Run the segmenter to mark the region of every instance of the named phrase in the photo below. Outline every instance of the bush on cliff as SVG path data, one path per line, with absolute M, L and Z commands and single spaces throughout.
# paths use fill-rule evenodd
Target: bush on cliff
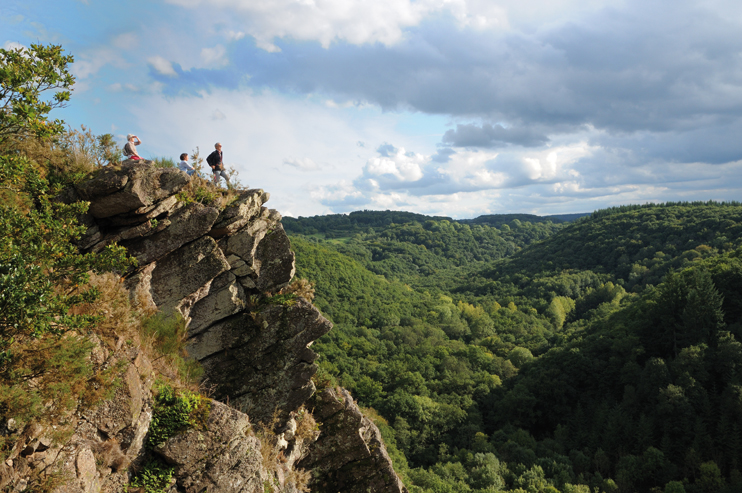
M 24 421 L 37 418 L 43 413 L 48 417 L 61 414 L 76 403 L 75 398 L 92 379 L 101 379 L 101 375 L 96 375 L 87 359 L 91 345 L 80 336 L 91 329 L 100 318 L 95 312 L 78 308 L 94 303 L 100 290 L 88 284 L 91 273 L 125 269 L 130 263 L 121 247 L 111 246 L 96 254 L 79 255 L 74 243 L 86 229 L 77 224 L 77 217 L 87 209 L 87 203 L 63 204 L 53 199 L 62 190 L 58 180 L 53 180 L 53 159 L 36 161 L 28 157 L 41 158 L 58 150 L 64 130 L 63 121 L 48 119 L 49 111 L 66 103 L 74 80 L 66 66 L 73 60 L 57 46 L 32 45 L 28 50 L 0 50 L 0 81 L 4 90 L 0 95 L 0 252 L 0 416 L 19 418 Z M 43 100 L 45 90 L 54 94 L 50 100 Z

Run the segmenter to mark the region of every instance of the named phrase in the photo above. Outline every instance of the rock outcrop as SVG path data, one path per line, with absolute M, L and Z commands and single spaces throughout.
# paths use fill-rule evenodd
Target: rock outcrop
M 151 388 L 154 378 L 151 364 L 140 349 L 122 344 L 112 353 L 98 340 L 94 338 L 93 362 L 96 369 L 117 368 L 121 373 L 121 381 L 113 398 L 104 402 L 92 410 L 67 416 L 74 431 L 70 437 L 62 441 L 56 435 L 56 426 L 45 428 L 37 424 L 27 425 L 23 431 L 11 427 L 2 434 L 15 439 L 15 444 L 0 467 L 0 491 L 10 485 L 17 491 L 24 491 L 32 475 L 55 475 L 61 485 L 54 490 L 60 493 L 71 493 L 122 492 L 129 481 L 127 466 L 139 458 L 143 450 L 143 445 L 152 417 Z
M 155 448 L 154 452 L 169 464 L 177 467 L 175 477 L 179 490 L 188 493 L 199 493 L 203 491 L 236 492 L 263 492 L 265 483 L 272 484 L 273 478 L 263 464 L 260 441 L 252 431 L 252 426 L 247 415 L 218 402 L 213 402 L 209 417 L 204 430 L 189 430 L 177 435 Z
M 92 179 L 69 188 L 58 199 L 66 201 L 90 200 L 89 212 L 80 220 L 89 228 L 78 244 L 82 251 L 99 251 L 114 242 L 124 246 L 139 263 L 134 271 L 126 273 L 126 284 L 134 299 L 166 313 L 179 313 L 188 322 L 188 352 L 204 367 L 206 384 L 218 401 L 229 402 L 229 407 L 214 400 L 206 429 L 185 431 L 150 451 L 175 468 L 173 490 L 228 492 L 298 491 L 293 477 L 302 469 L 312 469 L 311 491 L 405 492 L 393 469 L 377 428 L 359 411 L 346 391 L 325 390 L 311 400 L 322 426 L 319 433 L 297 437 L 295 417 L 304 413 L 303 407 L 315 392 L 316 355 L 308 346 L 331 329 L 331 325 L 308 300 L 279 292 L 290 284 L 295 272 L 294 256 L 279 213 L 264 206 L 270 195 L 259 189 L 232 192 L 227 207 L 190 201 L 182 191 L 189 183 L 188 175 L 176 169 L 157 168 L 148 162 L 125 161 L 120 167 L 103 169 Z M 29 470 L 53 466 L 71 479 L 56 491 L 89 493 L 122 491 L 129 478 L 124 465 L 142 460 L 144 440 L 152 414 L 152 368 L 143 355 L 125 344 L 120 351 L 102 359 L 102 364 L 125 366 L 124 382 L 114 398 L 78 418 L 71 440 L 55 446 L 42 430 L 16 430 L 17 442 L 7 463 L 0 465 L 0 489 L 10 484 L 20 492 Z M 253 426 L 269 427 L 283 458 L 281 468 L 267 468 L 260 454 L 265 445 L 254 433 Z
M 312 446 L 308 455 L 299 462 L 299 466 L 313 471 L 314 478 L 312 491 L 317 493 L 358 492 L 378 493 L 383 492 L 407 493 L 406 489 L 394 471 L 378 427 L 362 413 L 347 390 L 326 388 L 312 397 L 310 407 L 316 419 L 322 423 L 318 440 Z

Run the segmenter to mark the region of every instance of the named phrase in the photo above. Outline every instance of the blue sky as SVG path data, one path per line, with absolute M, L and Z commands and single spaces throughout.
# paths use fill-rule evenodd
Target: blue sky
M 485 214 L 519 212 L 542 214 L 585 212 L 620 204 L 688 200 L 740 200 L 742 186 L 742 6 L 738 1 L 574 0 L 222 0 L 110 1 L 88 0 L 4 0 L 0 5 L 0 45 L 7 48 L 38 42 L 60 44 L 76 58 L 72 69 L 77 81 L 70 105 L 54 114 L 75 128 L 84 123 L 96 133 L 114 133 L 122 145 L 127 132 L 141 136 L 140 155 L 175 157 L 182 152 L 208 151 L 220 140 L 227 163 L 238 169 L 242 183 L 271 192 L 270 206 L 295 217 L 365 209 L 402 210 L 464 218 Z

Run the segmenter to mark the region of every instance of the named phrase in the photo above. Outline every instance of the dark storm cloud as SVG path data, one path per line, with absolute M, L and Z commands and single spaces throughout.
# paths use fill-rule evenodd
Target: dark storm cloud
M 499 124 L 484 124 L 480 126 L 472 124 L 458 124 L 455 130 L 447 130 L 442 139 L 442 143 L 456 147 L 485 147 L 492 148 L 503 147 L 509 144 L 519 145 L 525 147 L 537 147 L 545 144 L 550 140 L 546 136 L 525 128 L 506 128 Z
M 659 160 L 682 163 L 705 162 L 715 164 L 721 164 L 742 159 L 742 141 L 739 137 L 742 133 L 742 120 L 733 120 L 728 122 L 723 121 L 688 129 L 681 129 L 671 132 L 649 132 L 645 131 L 628 134 L 621 133 L 600 135 L 591 139 L 591 143 L 607 149 L 630 149 L 635 156 L 632 161 L 636 165 Z
M 719 4 L 683 1 L 674 2 L 629 0 L 623 4 L 531 31 L 481 32 L 456 28 L 454 21 L 439 17 L 407 32 L 403 42 L 392 46 L 336 43 L 324 50 L 318 43 L 276 40 L 281 52 L 269 53 L 257 48 L 253 40 L 246 38 L 236 43 L 229 54 L 232 64 L 225 69 L 183 71 L 176 66 L 177 78 L 152 74 L 173 93 L 198 90 L 211 86 L 235 87 L 241 84 L 301 94 L 324 93 L 334 98 L 375 103 L 385 110 L 404 109 L 507 124 L 459 125 L 445 134 L 442 143 L 458 147 L 540 146 L 555 140 L 555 136 L 579 132 L 588 127 L 607 132 L 615 143 L 633 148 L 647 131 L 655 141 L 649 150 L 670 159 L 726 162 L 742 158 L 742 150 L 735 139 L 727 140 L 742 119 L 742 44 L 740 19 L 725 14 Z M 716 145 L 708 145 L 700 128 L 716 128 L 719 133 L 707 135 Z M 682 146 L 672 145 L 680 131 L 691 138 Z
M 315 43 L 280 43 L 282 53 L 262 53 L 252 48 L 235 57 L 235 62 L 251 75 L 251 83 L 303 93 L 323 91 L 355 100 L 371 101 L 387 109 L 410 108 L 428 113 L 498 117 L 516 127 L 538 125 L 592 125 L 613 130 L 633 131 L 639 129 L 666 130 L 696 125 L 700 118 L 721 119 L 742 114 L 741 39 L 738 26 L 714 13 L 681 1 L 669 8 L 665 2 L 634 2 L 621 9 L 605 9 L 591 16 L 531 34 L 512 32 L 504 34 L 458 30 L 451 22 L 429 22 L 410 32 L 407 40 L 396 46 L 336 44 L 325 50 Z
M 437 163 L 442 163 L 440 164 L 446 163 L 450 161 L 452 156 L 456 154 L 456 151 L 450 148 L 445 147 L 440 149 L 431 157 L 431 161 Z

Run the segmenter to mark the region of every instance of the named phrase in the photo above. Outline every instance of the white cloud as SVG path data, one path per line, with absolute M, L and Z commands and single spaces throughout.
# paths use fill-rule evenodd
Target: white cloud
M 162 57 L 158 55 L 159 56 L 154 56 L 147 59 L 148 63 L 160 74 L 172 77 L 177 77 L 177 73 L 175 71 L 171 62 Z
M 388 209 L 392 208 L 396 208 L 407 203 L 406 197 L 398 193 L 391 193 L 389 194 L 377 194 L 371 197 L 371 201 L 376 207 Z
M 227 40 L 237 40 L 248 34 L 254 37 L 259 47 L 270 52 L 280 51 L 274 40 L 285 38 L 318 41 L 326 48 L 336 41 L 343 41 L 354 44 L 380 43 L 389 46 L 397 43 L 405 38 L 405 30 L 420 24 L 425 18 L 442 13 L 452 16 L 461 28 L 505 30 L 511 28 L 513 24 L 525 24 L 552 20 L 577 11 L 616 3 L 608 0 L 554 0 L 550 2 L 539 0 L 361 0 L 165 0 L 169 3 L 186 8 L 204 7 L 213 10 L 222 10 L 241 19 L 239 31 L 226 31 Z
M 316 171 L 322 169 L 314 161 L 308 158 L 303 158 L 299 159 L 293 158 L 284 159 L 283 164 L 294 167 L 300 170 L 305 171 Z
M 317 187 L 310 192 L 310 197 L 316 201 L 329 205 L 349 205 L 351 206 L 364 204 L 368 202 L 362 192 L 354 188 L 352 184 L 344 180 L 342 180 L 334 185 L 322 186 Z
M 137 92 L 141 89 L 133 84 L 129 83 L 122 84 L 117 82 L 109 85 L 107 89 L 112 92 L 120 92 L 126 90 L 133 92 Z
M 85 79 L 94 76 L 106 65 L 110 65 L 116 68 L 121 69 L 128 67 L 129 65 L 124 58 L 121 50 L 115 50 L 109 47 L 98 47 L 91 50 L 81 52 L 75 56 L 75 62 L 71 65 L 71 70 L 77 79 Z M 77 83 L 75 87 L 79 91 Z
M 210 68 L 217 68 L 225 66 L 229 63 L 226 54 L 226 48 L 222 45 L 217 45 L 212 48 L 203 48 L 201 51 L 201 58 L 204 62 L 204 66 Z
M 235 31 L 231 30 L 226 32 L 226 36 L 228 40 L 232 41 L 236 41 L 245 37 L 246 33 L 242 31 Z
M 389 153 L 385 156 L 371 158 L 367 162 L 363 170 L 364 176 L 368 178 L 374 177 L 388 180 L 389 179 L 395 180 L 401 182 L 413 182 L 421 179 L 424 176 L 420 165 L 428 159 L 424 156 L 417 153 L 406 153 L 404 148 L 395 149 L 393 153 Z
M 146 91 L 119 111 L 109 111 L 105 128 L 112 122 L 141 136 L 145 142 L 140 149 L 142 156 L 173 156 L 199 148 L 204 158 L 213 148 L 214 142 L 221 142 L 224 147 L 225 163 L 239 170 L 241 181 L 253 187 L 262 188 L 271 194 L 270 207 L 304 216 L 331 212 L 345 203 L 348 210 L 355 210 L 369 202 L 362 192 L 353 186 L 352 181 L 362 173 L 363 166 L 375 153 L 373 149 L 388 137 L 404 143 L 410 142 L 396 130 L 400 115 L 367 108 L 368 118 L 361 118 L 351 109 L 352 114 L 327 108 L 321 99 L 289 98 L 265 90 L 258 93 L 216 89 L 193 97 L 182 94 L 166 97 Z M 217 107 L 228 117 L 222 120 L 211 120 Z M 375 143 L 367 148 L 357 147 L 360 140 Z M 138 117 L 145 112 L 148 118 Z
M 344 41 L 354 44 L 379 43 L 389 46 L 403 40 L 405 29 L 417 25 L 426 17 L 436 13 L 447 12 L 454 16 L 460 25 L 478 28 L 505 28 L 508 24 L 505 8 L 487 1 L 445 0 L 379 0 L 375 1 L 349 0 L 208 0 L 165 0 L 188 9 L 203 5 L 241 15 L 244 21 L 241 25 L 247 33 L 254 37 L 259 47 L 270 52 L 280 51 L 273 41 L 283 38 L 318 41 L 326 48 L 335 41 Z M 228 39 L 240 39 L 246 32 L 227 31 Z
M 8 50 L 14 50 L 18 49 L 25 50 L 27 49 L 27 47 L 20 43 L 12 41 L 6 41 L 3 45 L 3 49 Z
M 139 38 L 136 33 L 131 32 L 127 33 L 123 33 L 113 38 L 112 43 L 113 46 L 125 52 L 134 52 L 139 45 Z
M 218 109 L 217 109 L 212 113 L 211 118 L 213 120 L 224 120 L 227 118 L 225 114 Z

